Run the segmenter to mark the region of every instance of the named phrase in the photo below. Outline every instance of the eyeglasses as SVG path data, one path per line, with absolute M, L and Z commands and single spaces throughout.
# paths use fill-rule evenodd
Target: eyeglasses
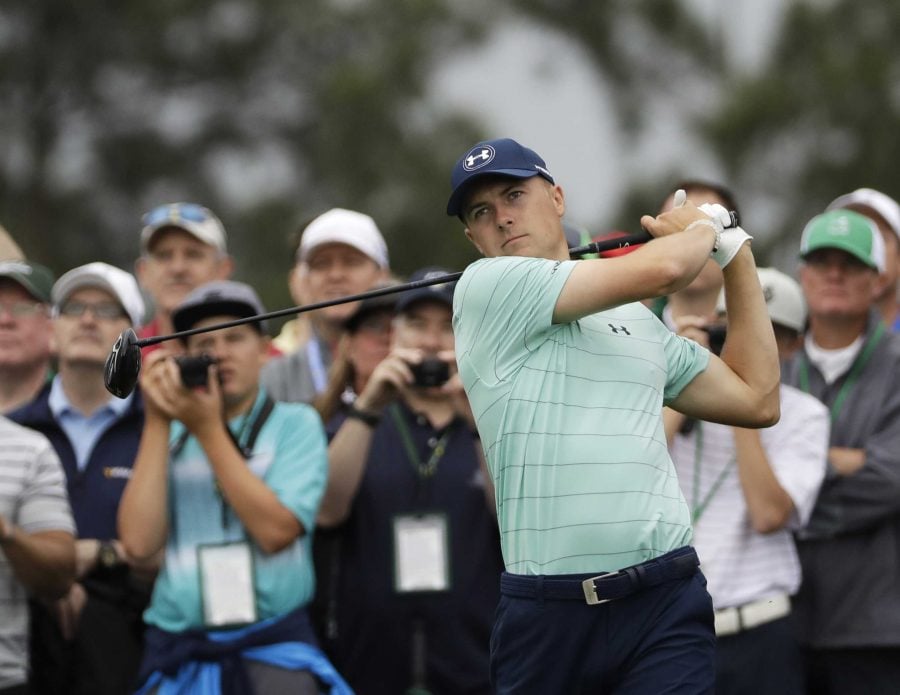
M 47 305 L 39 302 L 17 301 L 15 302 L 0 302 L 0 315 L 7 313 L 14 318 L 29 318 L 43 314 L 47 316 L 48 310 Z
M 95 318 L 103 320 L 114 320 L 128 317 L 123 309 L 117 304 L 113 302 L 90 303 L 75 301 L 64 303 L 60 306 L 58 311 L 59 315 L 75 318 L 80 318 L 89 310 Z
M 177 223 L 181 221 L 200 223 L 212 218 L 210 211 L 204 207 L 193 203 L 176 203 L 158 206 L 145 214 L 142 219 L 143 226 L 156 226 L 165 222 Z

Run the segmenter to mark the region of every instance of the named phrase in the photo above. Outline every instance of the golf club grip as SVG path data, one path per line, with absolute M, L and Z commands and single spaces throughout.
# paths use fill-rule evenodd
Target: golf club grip
M 644 230 L 635 233 L 599 241 L 595 241 L 581 246 L 570 248 L 569 253 L 572 258 L 590 254 L 596 254 L 621 248 L 645 243 L 649 241 L 654 237 L 648 232 Z

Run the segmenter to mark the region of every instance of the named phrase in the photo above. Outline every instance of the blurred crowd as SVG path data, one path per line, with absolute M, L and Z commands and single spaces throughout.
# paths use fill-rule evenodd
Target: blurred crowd
M 296 304 L 323 302 L 403 282 L 436 279 L 437 283 L 299 314 L 272 337 L 264 320 L 144 347 L 140 382 L 126 399 L 111 396 L 104 386 L 105 358 L 126 328 L 146 337 L 209 326 L 266 312 L 254 288 L 232 279 L 242 262 L 229 256 L 226 230 L 214 212 L 197 203 L 160 205 L 136 220 L 134 273 L 97 261 L 56 276 L 0 230 L 0 685 L 0 693 L 166 693 L 204 683 L 204 692 L 412 694 L 491 693 L 490 638 L 504 569 L 494 489 L 478 430 L 457 369 L 453 323 L 454 283 L 439 280 L 451 271 L 428 263 L 405 279 L 391 271 L 389 249 L 375 221 L 363 212 L 335 207 L 303 227 L 286 282 Z M 781 420 L 769 429 L 747 429 L 698 420 L 666 408 L 663 413 L 668 449 L 692 515 L 693 540 L 715 609 L 717 693 L 832 693 L 900 691 L 900 316 L 900 205 L 880 191 L 862 188 L 839 197 L 802 227 L 793 276 L 768 267 L 758 271 L 782 363 Z M 729 349 L 723 271 L 711 260 L 687 287 L 648 303 L 667 328 L 718 354 Z M 658 211 L 672 209 L 675 189 L 685 189 L 689 201 L 739 210 L 733 193 L 717 183 L 688 180 L 675 184 Z M 591 238 L 568 227 L 570 247 Z

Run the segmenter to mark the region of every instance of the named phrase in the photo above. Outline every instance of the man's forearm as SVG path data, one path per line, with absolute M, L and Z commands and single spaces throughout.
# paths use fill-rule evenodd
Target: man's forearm
M 770 533 L 782 529 L 790 520 L 794 507 L 792 499 L 780 484 L 771 467 L 768 454 L 763 447 L 758 430 L 750 429 L 737 428 L 733 430 L 736 452 L 738 473 L 752 526 L 759 533 Z
M 318 523 L 324 527 L 334 527 L 346 519 L 362 480 L 371 443 L 373 428 L 357 419 L 346 419 L 335 435 L 328 449 L 329 470 L 326 488 L 318 514 Z
M 274 491 L 253 473 L 225 429 L 224 423 L 216 423 L 208 430 L 195 433 L 209 461 L 224 497 L 257 545 L 266 553 L 274 553 L 286 547 L 305 531 L 295 515 L 281 503 Z
M 118 527 L 119 537 L 128 556 L 143 560 L 153 557 L 164 547 L 168 531 L 167 497 L 168 493 L 168 451 L 169 423 L 159 418 L 148 417 L 145 423 L 137 456 L 133 467 L 132 476 L 125 488 L 118 511 Z
M 53 600 L 65 595 L 75 578 L 75 542 L 71 533 L 64 531 L 47 531 L 28 533 L 6 521 L 5 537 L 0 543 L 0 550 L 5 554 L 15 576 L 23 585 L 30 594 L 43 599 Z
M 777 413 L 779 408 L 780 365 L 772 326 L 752 255 L 748 245 L 744 246 L 724 270 L 724 280 L 727 315 L 727 336 L 721 358 L 758 398 L 762 407 Z

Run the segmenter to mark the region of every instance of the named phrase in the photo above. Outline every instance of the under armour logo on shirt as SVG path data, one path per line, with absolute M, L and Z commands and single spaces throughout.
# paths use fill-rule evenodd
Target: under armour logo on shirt
M 621 326 L 617 327 L 610 323 L 609 326 L 613 333 L 617 334 L 621 331 L 623 333 L 627 335 L 631 335 L 627 328 L 625 326 Z

